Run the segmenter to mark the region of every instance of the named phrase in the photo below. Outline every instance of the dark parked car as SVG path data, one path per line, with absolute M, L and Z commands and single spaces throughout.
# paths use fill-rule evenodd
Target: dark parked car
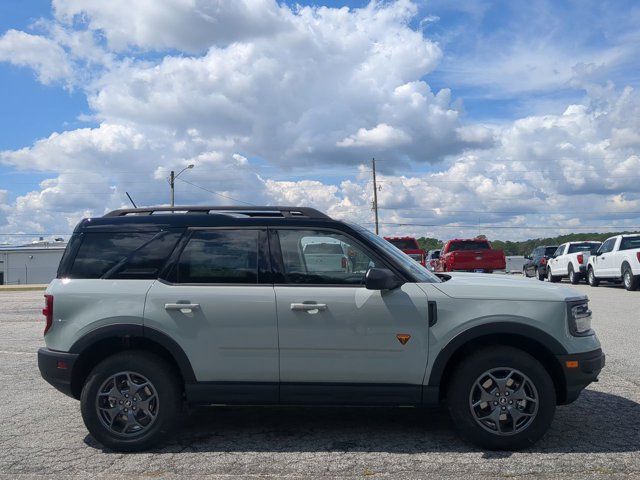
M 554 254 L 558 247 L 559 246 L 540 246 L 535 248 L 531 254 L 525 257 L 525 263 L 523 269 L 523 275 L 527 277 L 535 276 L 543 282 L 547 273 L 547 265 L 548 261 Z

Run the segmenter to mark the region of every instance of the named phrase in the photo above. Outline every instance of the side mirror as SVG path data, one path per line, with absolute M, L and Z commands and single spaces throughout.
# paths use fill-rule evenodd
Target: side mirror
M 528 260 L 532 260 L 532 256 L 530 255 L 526 255 L 525 254 L 524 259 Z
M 382 268 L 371 268 L 366 272 L 365 279 L 365 287 L 369 290 L 390 290 L 399 287 L 402 283 L 396 276 L 395 274 L 388 269 Z

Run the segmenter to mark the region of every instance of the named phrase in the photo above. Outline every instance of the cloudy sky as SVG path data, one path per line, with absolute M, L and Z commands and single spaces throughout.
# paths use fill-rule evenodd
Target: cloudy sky
M 176 181 L 177 204 L 285 204 L 314 206 L 334 216 L 372 227 L 371 157 L 379 164 L 381 233 L 435 236 L 442 239 L 484 233 L 491 238 L 525 239 L 572 231 L 640 229 L 640 5 L 637 1 L 500 1 L 454 2 L 439 0 L 277 2 L 269 0 L 29 0 L 0 3 L 0 242 L 17 242 L 69 233 L 80 218 L 128 205 L 126 191 L 142 206 L 169 202 L 168 171 L 196 164 Z

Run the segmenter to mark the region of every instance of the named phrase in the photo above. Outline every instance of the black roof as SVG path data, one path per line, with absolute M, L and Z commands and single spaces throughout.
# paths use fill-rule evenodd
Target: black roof
M 295 224 L 299 225 L 304 224 L 309 226 L 335 224 L 340 222 L 315 209 L 306 207 L 268 206 L 179 206 L 173 207 L 159 206 L 114 210 L 101 217 L 85 219 L 77 226 L 77 230 L 87 231 L 106 230 L 112 231 L 119 228 L 124 228 L 128 231 L 133 230 L 155 230 L 167 228 L 206 227 L 219 226 L 248 226 L 269 225 L 278 226 Z
M 321 218 L 325 219 L 330 218 L 325 214 L 315 209 L 307 207 L 255 206 L 182 206 L 173 207 L 159 206 L 153 207 L 114 210 L 104 215 L 104 217 L 119 217 L 133 215 L 148 215 L 184 213 L 189 214 L 213 214 L 240 215 L 246 217 L 290 217 Z

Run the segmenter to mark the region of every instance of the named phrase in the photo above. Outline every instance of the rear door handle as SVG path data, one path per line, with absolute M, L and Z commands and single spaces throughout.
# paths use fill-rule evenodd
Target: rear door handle
M 190 313 L 194 310 L 200 309 L 200 304 L 184 303 L 166 303 L 165 306 L 165 310 L 170 311 L 179 310 L 183 313 Z
M 316 311 L 323 311 L 328 309 L 327 304 L 310 303 L 292 303 L 290 307 L 292 311 L 305 311 L 309 312 Z

